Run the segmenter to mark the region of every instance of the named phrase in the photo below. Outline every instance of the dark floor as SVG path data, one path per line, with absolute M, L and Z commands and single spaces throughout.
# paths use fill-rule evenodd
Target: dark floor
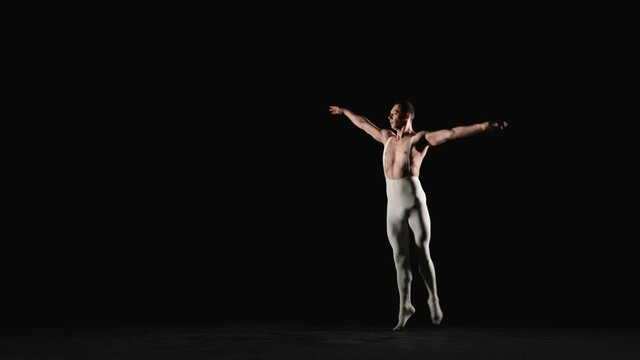
M 640 359 L 640 331 L 596 329 L 493 327 L 417 327 L 398 332 L 374 326 L 314 326 L 294 324 L 237 324 L 226 326 L 150 327 L 130 327 L 47 329 L 25 329 L 3 330 L 0 337 L 0 360 L 29 359 L 119 359 L 217 359 L 404 359 L 546 359 Z

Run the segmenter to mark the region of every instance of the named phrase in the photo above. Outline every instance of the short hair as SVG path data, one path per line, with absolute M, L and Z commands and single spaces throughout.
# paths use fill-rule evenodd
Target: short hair
M 410 101 L 406 100 L 398 100 L 392 105 L 398 105 L 400 109 L 400 116 L 404 117 L 407 114 L 411 114 L 414 119 L 415 117 L 415 110 L 414 106 Z

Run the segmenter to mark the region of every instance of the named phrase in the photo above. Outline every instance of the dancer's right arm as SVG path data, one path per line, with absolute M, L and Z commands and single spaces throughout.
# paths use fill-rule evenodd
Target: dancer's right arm
M 381 129 L 371 122 L 370 120 L 363 116 L 355 113 L 350 110 L 349 109 L 337 106 L 330 106 L 329 110 L 332 115 L 344 115 L 356 126 L 364 131 L 372 137 L 379 142 L 383 143 L 388 137 L 392 135 L 390 131 L 385 129 Z

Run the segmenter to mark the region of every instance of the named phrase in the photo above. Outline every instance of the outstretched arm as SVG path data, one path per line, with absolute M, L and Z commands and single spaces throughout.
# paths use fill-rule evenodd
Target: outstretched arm
M 344 115 L 356 126 L 364 131 L 371 136 L 376 140 L 382 143 L 388 135 L 386 133 L 389 131 L 381 129 L 374 124 L 365 117 L 361 115 L 355 113 L 348 109 L 336 106 L 330 106 L 329 109 L 330 113 L 334 115 Z
M 496 122 L 498 121 L 489 121 L 487 122 L 479 123 L 466 126 L 458 126 L 451 129 L 446 129 L 425 133 L 425 138 L 430 146 L 436 146 L 451 140 L 462 138 L 485 132 L 497 130 L 501 130 L 507 127 L 508 123 L 504 121 Z

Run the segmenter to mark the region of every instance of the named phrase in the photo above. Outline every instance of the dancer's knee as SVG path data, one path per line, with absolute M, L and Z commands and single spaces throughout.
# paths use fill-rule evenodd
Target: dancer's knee
M 394 261 L 396 265 L 403 266 L 407 266 L 409 263 L 409 253 L 405 251 L 396 251 L 394 248 Z

